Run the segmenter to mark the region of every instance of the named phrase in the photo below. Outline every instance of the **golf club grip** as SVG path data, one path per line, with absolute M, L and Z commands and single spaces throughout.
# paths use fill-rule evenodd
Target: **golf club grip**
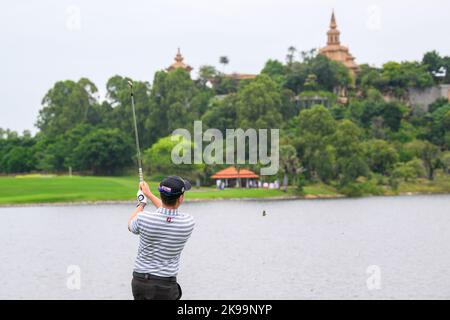
M 143 177 L 143 173 L 142 168 L 139 168 L 139 178 L 140 182 L 143 182 L 144 181 Z

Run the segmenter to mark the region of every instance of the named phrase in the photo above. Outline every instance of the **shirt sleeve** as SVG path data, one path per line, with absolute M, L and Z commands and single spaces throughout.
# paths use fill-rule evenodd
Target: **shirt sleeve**
M 138 213 L 131 221 L 129 227 L 130 232 L 132 232 L 134 234 L 139 234 L 140 230 L 139 223 L 139 218 L 140 214 Z

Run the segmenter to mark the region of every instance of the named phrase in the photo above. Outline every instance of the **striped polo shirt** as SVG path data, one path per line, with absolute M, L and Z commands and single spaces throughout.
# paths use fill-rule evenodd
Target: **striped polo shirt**
M 189 238 L 193 230 L 195 222 L 191 215 L 179 212 L 175 209 L 158 208 L 156 212 L 143 211 L 137 214 L 130 224 L 130 231 L 135 234 L 139 234 L 140 238 L 137 257 L 135 261 L 134 271 L 140 273 L 148 273 L 159 276 L 164 277 L 176 276 L 178 272 L 180 256 L 185 244 Z

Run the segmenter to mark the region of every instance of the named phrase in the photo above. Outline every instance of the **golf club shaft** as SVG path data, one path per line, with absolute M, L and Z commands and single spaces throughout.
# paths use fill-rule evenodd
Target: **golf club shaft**
M 140 182 L 143 182 L 143 174 L 141 156 L 140 148 L 138 131 L 137 124 L 135 108 L 134 97 L 133 87 L 131 83 L 130 82 L 131 92 L 131 97 L 133 116 L 135 132 L 135 135 L 137 151 L 137 156 L 139 171 L 139 178 Z

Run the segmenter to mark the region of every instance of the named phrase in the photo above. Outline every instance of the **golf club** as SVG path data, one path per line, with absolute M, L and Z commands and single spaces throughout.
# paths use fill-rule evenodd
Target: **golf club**
M 139 172 L 139 181 L 142 182 L 144 181 L 143 176 L 142 164 L 141 157 L 139 139 L 137 124 L 136 116 L 134 99 L 133 82 L 130 80 L 128 80 L 128 85 L 130 86 L 131 96 L 131 100 L 133 115 L 135 134 L 136 143 L 137 151 L 137 157 Z

